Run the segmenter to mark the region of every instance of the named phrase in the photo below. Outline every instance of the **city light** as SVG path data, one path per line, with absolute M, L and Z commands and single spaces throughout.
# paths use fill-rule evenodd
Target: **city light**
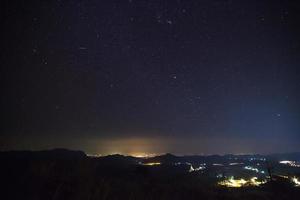
M 266 181 L 260 181 L 256 180 L 259 179 L 257 177 L 253 177 L 252 179 L 251 177 L 251 185 L 258 186 L 262 184 L 266 183 Z
M 296 163 L 296 161 L 295 161 L 283 160 L 285 161 L 281 161 L 278 163 L 288 165 L 292 167 L 300 167 L 300 164 Z
M 225 166 L 223 164 L 215 163 L 211 165 L 215 166 Z
M 294 177 L 291 179 L 293 183 L 294 183 L 296 187 L 299 187 L 300 185 L 300 180 L 299 182 L 298 178 Z
M 259 173 L 265 174 L 265 171 L 262 170 L 261 172 L 258 168 L 256 168 L 249 166 L 245 166 L 244 169 L 252 171 L 256 171 L 254 172 Z
M 295 162 L 293 161 L 289 161 L 285 160 L 287 161 L 281 161 L 278 163 L 283 164 L 291 164 Z
M 218 184 L 222 186 L 231 187 L 240 187 L 244 186 L 247 182 L 246 180 L 242 179 L 234 179 L 234 177 L 231 177 L 230 179 L 219 182 Z
M 143 165 L 147 166 L 151 166 L 160 165 L 162 164 L 159 162 L 152 162 L 148 163 L 143 163 Z
M 199 166 L 198 168 L 194 168 L 191 164 L 190 167 L 189 172 L 200 171 L 200 170 L 204 170 L 206 168 L 203 166 Z
M 243 163 L 229 163 L 230 166 L 241 165 L 245 164 Z
M 219 185 L 229 187 L 235 187 L 239 188 L 237 187 L 252 186 L 261 186 L 259 185 L 263 184 L 267 182 L 265 180 L 261 181 L 256 180 L 259 178 L 255 177 L 252 177 L 252 178 L 248 180 L 242 179 L 234 179 L 234 177 L 231 177 L 227 180 L 225 180 L 218 183 Z
M 150 154 L 146 153 L 132 153 L 129 155 L 134 157 L 141 158 L 146 158 L 155 157 L 156 155 L 157 154 L 149 153 Z

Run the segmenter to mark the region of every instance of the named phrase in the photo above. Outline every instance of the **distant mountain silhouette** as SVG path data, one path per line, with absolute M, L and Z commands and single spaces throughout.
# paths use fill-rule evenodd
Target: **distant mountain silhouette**
M 293 160 L 300 161 L 300 152 L 296 152 L 292 153 L 277 153 L 266 155 L 255 154 L 241 155 L 228 154 L 224 155 L 191 155 L 179 156 L 168 153 L 165 154 L 147 158 L 139 158 L 132 156 L 127 156 L 119 154 L 110 155 L 94 158 L 93 159 L 100 161 L 105 161 L 106 163 L 123 164 L 134 164 L 140 162 L 157 162 L 167 164 L 179 162 L 186 162 L 199 163 L 206 162 L 210 163 L 217 162 L 215 163 L 221 162 L 223 163 L 229 160 L 244 160 L 252 158 L 265 158 L 269 160 L 279 161 L 280 160 Z M 1 159 L 62 159 L 66 160 L 71 159 L 83 159 L 89 157 L 82 151 L 78 151 L 65 149 L 61 148 L 56 149 L 36 151 L 4 151 L 0 152 Z
M 104 162 L 106 164 L 115 164 L 120 165 L 137 164 L 140 160 L 141 162 L 141 158 L 137 158 L 132 156 L 126 156 L 119 154 L 115 154 L 113 155 L 109 155 L 101 157 L 95 158 L 96 160 Z
M 182 157 L 176 156 L 172 154 L 168 153 L 166 154 L 157 156 L 148 158 L 145 159 L 145 162 L 156 162 L 163 163 L 168 164 L 166 163 L 182 162 Z
M 288 153 L 274 154 L 266 155 L 254 154 L 236 155 L 232 154 L 220 155 L 194 155 L 178 156 L 168 153 L 167 154 L 156 156 L 150 158 L 146 158 L 145 157 L 144 162 L 158 162 L 166 164 L 174 163 L 178 162 L 205 163 L 227 163 L 230 161 L 234 162 L 237 161 L 246 160 L 250 160 L 251 158 L 260 159 L 265 159 L 273 161 L 287 160 L 291 160 L 300 161 L 300 153 Z

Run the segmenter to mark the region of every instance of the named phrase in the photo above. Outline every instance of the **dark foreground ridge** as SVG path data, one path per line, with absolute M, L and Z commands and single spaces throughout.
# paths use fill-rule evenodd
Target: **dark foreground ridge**
M 138 158 L 130 156 L 114 155 L 99 157 L 90 157 L 81 151 L 72 151 L 64 149 L 55 149 L 43 151 L 18 151 L 0 152 L 1 163 L 0 167 L 1 187 L 1 199 L 40 199 L 47 200 L 70 199 L 74 200 L 79 199 L 179 199 L 276 199 L 298 199 L 300 195 L 300 188 L 291 181 L 291 177 L 300 177 L 300 168 L 298 164 L 300 160 L 300 153 L 261 155 L 227 155 L 221 156 L 217 155 L 205 156 L 177 156 L 170 154 L 161 155 L 150 158 Z M 227 187 L 218 183 L 233 179 L 233 178 L 249 180 L 254 177 L 265 181 L 262 185 L 256 186 L 246 184 L 241 187 Z

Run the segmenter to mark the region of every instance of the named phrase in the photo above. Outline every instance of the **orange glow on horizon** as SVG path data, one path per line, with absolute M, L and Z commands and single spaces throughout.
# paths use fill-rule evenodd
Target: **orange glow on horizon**
M 159 162 L 151 162 L 149 163 L 143 163 L 142 165 L 150 166 L 161 165 L 161 163 Z

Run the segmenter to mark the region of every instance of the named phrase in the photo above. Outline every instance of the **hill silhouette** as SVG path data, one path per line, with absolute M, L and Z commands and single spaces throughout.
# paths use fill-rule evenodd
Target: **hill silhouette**
M 53 149 L 55 150 L 35 151 L 18 151 L 0 152 L 1 165 L 0 166 L 1 188 L 2 188 L 1 199 L 40 199 L 47 200 L 70 199 L 74 200 L 85 199 L 174 199 L 248 199 L 298 199 L 300 193 L 299 188 L 293 187 L 291 183 L 279 177 L 276 181 L 269 183 L 262 187 L 235 189 L 222 188 L 217 186 L 215 176 L 221 170 L 228 170 L 227 167 L 213 167 L 212 163 L 221 163 L 227 166 L 231 161 L 238 162 L 241 160 L 244 162 L 253 157 L 259 159 L 264 156 L 258 155 L 242 155 L 178 156 L 170 154 L 161 155 L 150 158 L 138 158 L 131 156 L 117 155 L 119 154 L 100 157 L 88 157 L 83 151 L 73 151 L 65 149 Z M 204 171 L 189 173 L 189 165 L 185 164 L 186 162 L 191 163 L 196 167 L 201 163 L 206 163 L 208 168 L 212 166 L 211 168 Z M 291 154 L 282 154 L 266 156 L 269 159 L 277 160 L 283 158 L 298 158 L 298 153 Z M 148 166 L 144 164 L 153 162 L 161 165 Z

